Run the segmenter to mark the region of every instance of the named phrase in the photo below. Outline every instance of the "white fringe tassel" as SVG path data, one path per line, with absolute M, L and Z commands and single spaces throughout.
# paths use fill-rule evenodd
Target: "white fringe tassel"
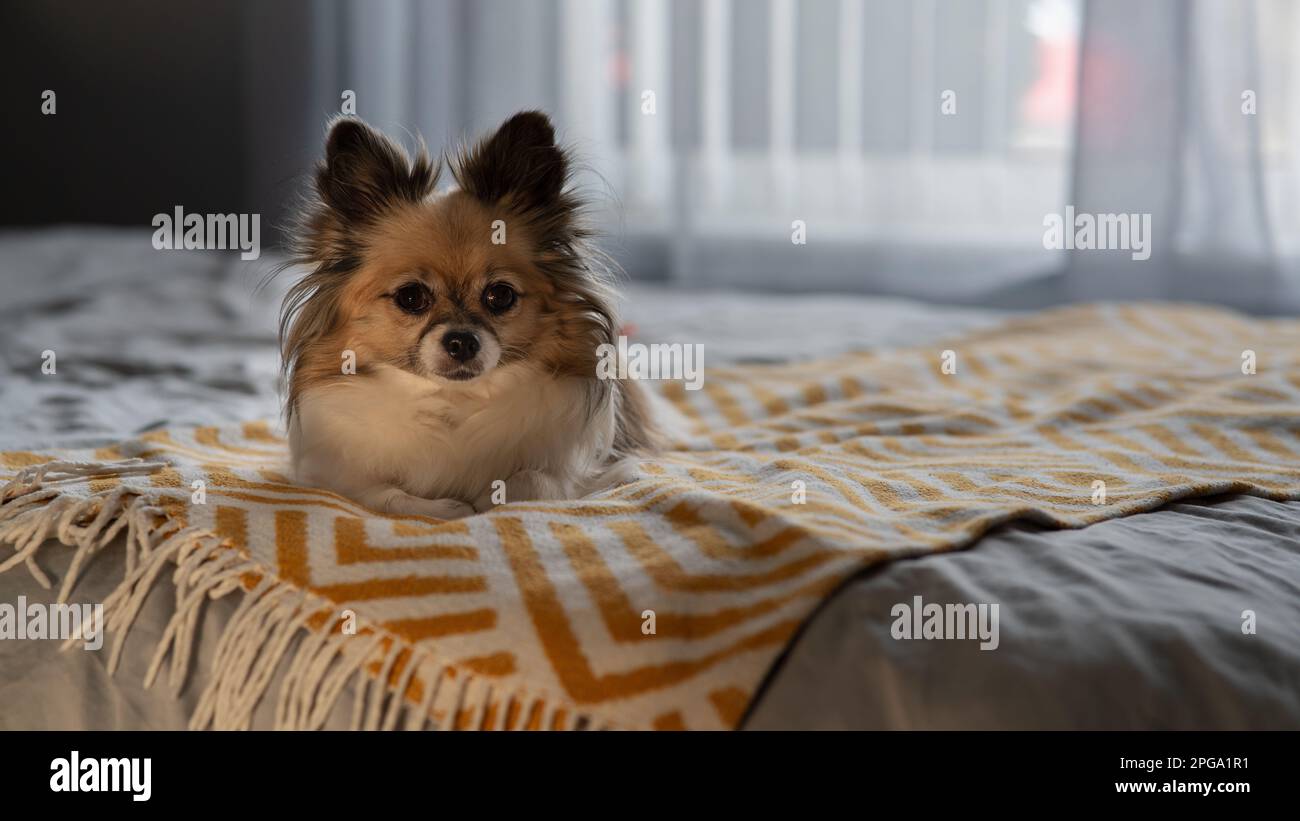
M 428 653 L 375 626 L 359 629 L 356 635 L 341 634 L 336 605 L 279 579 L 249 557 L 224 545 L 213 533 L 170 520 L 155 499 L 124 485 L 85 498 L 64 493 L 56 485 L 99 477 L 145 475 L 168 466 L 164 463 L 131 459 L 117 462 L 49 462 L 22 469 L 0 492 L 0 545 L 13 545 L 14 554 L 0 562 L 0 573 L 22 564 L 46 590 L 53 584 L 34 559 L 41 546 L 51 537 L 75 550 L 57 599 L 65 604 L 87 562 L 125 530 L 125 571 L 123 581 L 103 602 L 106 630 L 113 635 L 107 668 L 111 675 L 117 668 L 129 631 L 157 580 L 169 567 L 175 587 L 175 607 L 145 674 L 144 685 L 151 688 L 170 656 L 166 682 L 174 696 L 182 691 L 189 672 L 204 602 L 244 591 L 216 646 L 210 674 L 189 725 L 191 729 L 247 729 L 277 672 L 284 671 L 274 709 L 275 729 L 322 729 L 350 680 L 353 684 L 352 728 L 369 730 L 420 729 L 436 726 L 507 729 L 507 705 L 521 705 L 511 728 L 522 728 L 537 711 L 543 728 L 550 729 L 557 707 L 545 700 L 496 691 L 486 679 L 438 663 Z M 587 717 L 566 711 L 565 728 L 596 725 Z M 420 682 L 419 704 L 406 696 L 417 677 Z M 259 578 L 251 590 L 245 590 L 244 578 Z M 488 727 L 488 710 L 494 702 L 497 708 Z M 68 639 L 65 649 L 81 640 Z

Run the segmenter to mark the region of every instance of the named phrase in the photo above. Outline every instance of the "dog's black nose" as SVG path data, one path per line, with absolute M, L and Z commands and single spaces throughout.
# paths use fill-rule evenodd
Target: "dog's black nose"
M 442 345 L 450 356 L 456 361 L 464 362 L 473 358 L 480 351 L 480 343 L 476 335 L 470 332 L 456 331 L 446 333 L 442 339 Z

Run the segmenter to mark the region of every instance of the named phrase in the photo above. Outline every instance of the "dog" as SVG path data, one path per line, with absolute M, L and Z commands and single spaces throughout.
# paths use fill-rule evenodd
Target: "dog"
M 332 122 L 310 196 L 293 231 L 292 261 L 309 269 L 285 294 L 280 329 L 292 469 L 296 482 L 333 490 L 381 513 L 451 519 L 483 512 L 502 502 L 571 499 L 608 484 L 620 466 L 659 447 L 650 402 L 637 382 L 598 378 L 597 349 L 614 343 L 620 328 L 610 274 L 591 244 L 592 232 L 583 224 L 584 200 L 572 189 L 572 161 L 545 113 L 530 111 L 514 115 L 489 136 L 433 162 L 422 147 L 411 157 L 391 139 L 355 117 Z M 438 190 L 440 171 L 448 167 L 456 185 Z

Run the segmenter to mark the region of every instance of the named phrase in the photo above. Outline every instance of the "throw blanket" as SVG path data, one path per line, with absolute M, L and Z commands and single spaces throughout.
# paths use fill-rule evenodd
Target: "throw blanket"
M 0 498 L 0 542 L 16 551 L 0 558 L 0 571 L 23 564 L 46 586 L 52 584 L 36 559 L 50 537 L 76 549 L 60 594 L 71 596 L 79 567 L 106 548 L 120 553 L 124 581 L 105 604 L 111 667 L 145 595 L 164 572 L 176 581 L 176 608 L 148 674 L 183 687 L 203 598 L 243 594 L 223 633 L 192 724 L 196 727 L 245 728 L 278 669 L 287 673 L 275 697 L 279 727 L 319 727 L 352 682 L 354 726 L 466 728 L 735 728 L 770 667 L 818 603 L 855 572 L 892 559 L 965 547 L 993 526 L 1019 519 L 1062 529 L 1147 510 L 1179 498 L 1232 492 L 1300 499 L 1300 322 L 1250 320 L 1217 310 L 1182 306 L 1085 306 L 1040 313 L 928 348 L 853 354 L 814 363 L 709 369 L 698 393 L 672 382 L 658 384 L 693 427 L 671 451 L 643 463 L 637 482 L 579 501 L 515 503 L 459 522 L 380 516 L 332 493 L 293 485 L 284 475 L 286 445 L 267 423 L 160 431 L 103 450 L 0 453 L 9 481 Z

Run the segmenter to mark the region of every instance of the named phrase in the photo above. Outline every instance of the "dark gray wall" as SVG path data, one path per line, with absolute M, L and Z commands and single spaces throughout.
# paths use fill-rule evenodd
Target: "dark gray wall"
M 6 52 L 0 73 L 0 99 L 5 111 L 0 148 L 7 159 L 0 198 L 0 227 L 76 222 L 149 227 L 153 215 L 181 205 L 189 212 L 260 213 L 263 243 L 277 243 L 323 143 L 325 124 L 339 112 L 341 89 L 366 89 L 358 102 L 358 114 L 372 116 L 368 107 L 401 84 L 377 83 L 368 69 L 375 56 L 358 52 L 347 34 L 374 21 L 365 2 L 348 4 L 343 0 L 44 0 L 38 3 L 0 3 L 0 35 Z M 413 49 L 407 71 L 442 80 L 425 89 L 433 98 L 411 107 L 432 122 L 433 149 L 470 113 L 458 85 L 454 50 Z M 468 5 L 467 0 L 432 0 L 417 7 L 417 30 L 457 31 L 472 24 L 510 26 L 508 5 Z M 46 88 L 57 92 L 57 114 L 41 114 L 41 95 Z M 431 125 L 418 120 L 387 125 L 419 131 Z M 460 36 L 448 34 L 443 42 L 457 44 Z
M 242 41 L 239 5 L 194 0 L 101 2 L 46 1 L 38 3 L 5 3 L 0 11 L 0 25 L 6 53 L 0 84 L 5 114 L 3 132 L 4 196 L 0 198 L 0 225 L 25 225 L 50 222 L 86 222 L 148 225 L 152 215 L 180 204 L 194 211 L 243 211 L 249 204 L 243 181 L 248 151 L 240 129 L 246 113 L 241 86 Z M 47 88 L 57 93 L 57 114 L 41 114 L 41 94 Z

